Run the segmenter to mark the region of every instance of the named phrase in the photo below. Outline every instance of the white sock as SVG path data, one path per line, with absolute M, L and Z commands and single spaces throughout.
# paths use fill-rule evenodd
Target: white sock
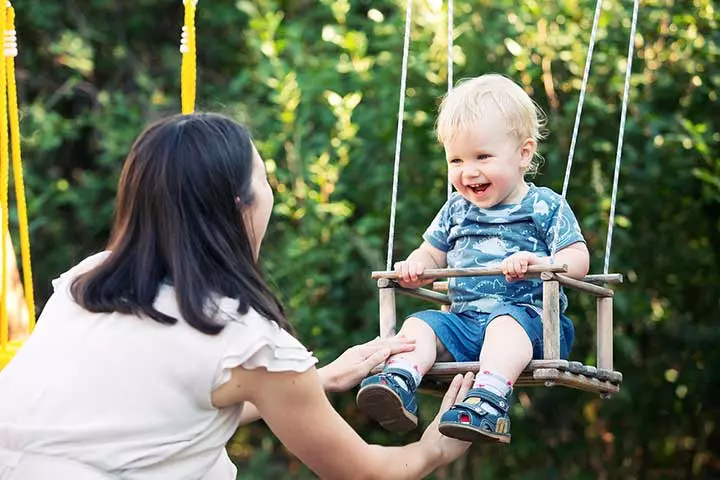
M 395 359 L 390 359 L 386 362 L 385 369 L 392 368 L 401 370 L 408 373 L 412 377 L 415 384 L 415 389 L 419 385 L 422 379 L 422 375 L 417 365 L 410 361 L 403 358 L 399 358 Z M 395 375 L 395 377 L 398 382 L 405 390 L 410 391 L 410 388 L 402 377 Z
M 473 388 L 480 388 L 485 389 L 497 395 L 505 397 L 509 394 L 512 389 L 512 383 L 508 379 L 501 375 L 486 370 L 477 373 Z M 496 414 L 500 412 L 495 408 L 486 402 L 482 402 L 481 407 L 482 408 L 490 413 Z

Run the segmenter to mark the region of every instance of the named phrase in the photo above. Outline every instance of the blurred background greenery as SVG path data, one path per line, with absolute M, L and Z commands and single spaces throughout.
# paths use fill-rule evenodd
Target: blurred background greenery
M 436 474 L 439 479 L 661 479 L 720 478 L 720 403 L 714 398 L 719 386 L 720 340 L 720 142 L 718 104 L 720 38 L 718 4 L 710 0 L 642 0 L 639 21 L 611 270 L 626 274 L 615 300 L 615 363 L 625 376 L 621 393 L 608 402 L 582 392 L 559 389 L 520 389 L 513 415 L 513 443 L 507 447 L 475 446 L 466 457 Z M 368 272 L 384 268 L 388 226 L 405 7 L 401 0 L 241 0 L 217 2 L 202 0 L 198 7 L 198 109 L 221 111 L 249 124 L 266 161 L 276 195 L 274 219 L 264 245 L 264 265 L 303 341 L 326 363 L 350 345 L 371 339 L 378 332 L 376 290 Z M 131 142 L 145 124 L 161 115 L 179 111 L 179 37 L 183 14 L 181 1 L 27 0 L 16 4 L 21 56 L 17 59 L 25 166 L 38 311 L 49 297 L 51 279 L 104 244 L 107 239 L 117 175 Z M 523 85 L 549 114 L 551 136 L 540 148 L 546 162 L 534 183 L 561 189 L 595 3 L 588 0 L 456 0 L 455 5 L 455 79 L 496 71 L 511 76 Z M 407 256 L 445 197 L 445 162 L 432 134 L 437 102 L 446 89 L 446 1 L 415 0 L 401 168 L 395 258 Z M 593 272 L 601 272 L 608 216 L 632 2 L 613 0 L 604 4 L 568 198 L 580 220 L 591 249 Z M 244 479 L 313 478 L 260 423 L 240 429 L 229 447 Z M 572 294 L 570 312 L 578 328 L 573 360 L 594 362 L 594 301 Z M 396 445 L 418 438 L 419 431 L 403 436 L 386 434 L 355 410 L 353 392 L 331 399 L 347 420 L 369 441 Z M 425 425 L 439 404 L 433 397 L 420 399 Z M 405 314 L 421 304 L 402 298 L 399 306 Z

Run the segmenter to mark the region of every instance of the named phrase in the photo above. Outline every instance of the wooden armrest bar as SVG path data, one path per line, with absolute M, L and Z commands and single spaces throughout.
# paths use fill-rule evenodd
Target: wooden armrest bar
M 441 269 L 428 269 L 418 278 L 425 279 L 430 279 L 446 277 L 460 277 L 483 276 L 498 276 L 503 275 L 501 268 L 457 268 L 455 269 L 447 268 Z M 567 265 L 549 265 L 547 266 L 528 266 L 528 274 L 535 275 L 545 272 L 560 273 L 567 272 Z M 384 278 L 393 280 L 397 280 L 400 276 L 396 271 L 373 271 L 371 275 L 371 279 L 379 279 Z
M 450 305 L 451 303 L 448 295 L 432 291 L 428 289 L 422 288 L 418 288 L 414 289 L 410 288 L 405 288 L 398 285 L 395 288 L 398 292 L 403 294 L 409 296 L 422 299 L 429 300 L 442 305 Z
M 594 285 L 603 284 L 617 284 L 623 282 L 623 274 L 591 274 L 583 278 L 583 282 Z M 433 290 L 440 292 L 444 291 L 448 291 L 448 281 L 435 281 L 433 284 Z
M 616 284 L 623 283 L 623 275 L 615 273 L 616 274 L 591 274 L 584 277 L 582 281 L 593 284 Z
M 579 280 L 574 279 L 566 275 L 549 272 L 543 272 L 540 277 L 544 281 L 550 281 L 554 280 L 559 282 L 561 284 L 575 290 L 591 294 L 598 297 L 610 297 L 614 296 L 614 292 L 608 288 L 592 284 Z

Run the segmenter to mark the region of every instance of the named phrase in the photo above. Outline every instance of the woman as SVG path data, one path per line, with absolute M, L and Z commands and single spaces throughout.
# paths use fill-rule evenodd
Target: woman
M 89 257 L 54 281 L 55 292 L 46 305 L 34 333 L 0 377 L 0 479 L 185 479 L 230 480 L 235 475 L 223 447 L 241 422 L 261 417 L 289 450 L 322 478 L 418 478 L 462 455 L 468 444 L 441 436 L 433 422 L 420 441 L 404 447 L 388 448 L 366 444 L 332 408 L 322 388 L 349 389 L 375 364 L 394 352 L 414 348 L 402 339 L 356 347 L 325 369 L 315 369 L 316 359 L 294 337 L 280 305 L 263 280 L 256 261 L 274 202 L 263 163 L 244 127 L 217 114 L 194 114 L 163 119 L 142 132 L 130 151 L 119 182 L 114 230 L 106 252 Z M 467 392 L 472 378 L 456 378 L 444 399 L 443 410 Z

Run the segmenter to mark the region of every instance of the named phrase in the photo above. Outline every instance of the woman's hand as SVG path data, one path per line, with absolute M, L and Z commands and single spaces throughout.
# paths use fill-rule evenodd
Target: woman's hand
M 474 373 L 468 372 L 464 377 L 458 374 L 451 383 L 443 399 L 441 406 L 437 415 L 431 424 L 426 429 L 420 441 L 427 449 L 438 449 L 441 451 L 433 450 L 439 459 L 438 465 L 444 465 L 453 461 L 461 456 L 469 447 L 471 443 L 458 440 L 448 437 L 440 433 L 438 429 L 441 415 L 445 412 L 453 405 L 464 400 L 468 392 L 472 388 L 474 377 Z
M 395 336 L 388 339 L 376 338 L 369 342 L 349 348 L 334 361 L 326 366 L 317 370 L 326 391 L 340 392 L 349 390 L 358 384 L 376 366 L 382 363 L 391 355 L 414 350 L 416 341 L 399 336 Z

